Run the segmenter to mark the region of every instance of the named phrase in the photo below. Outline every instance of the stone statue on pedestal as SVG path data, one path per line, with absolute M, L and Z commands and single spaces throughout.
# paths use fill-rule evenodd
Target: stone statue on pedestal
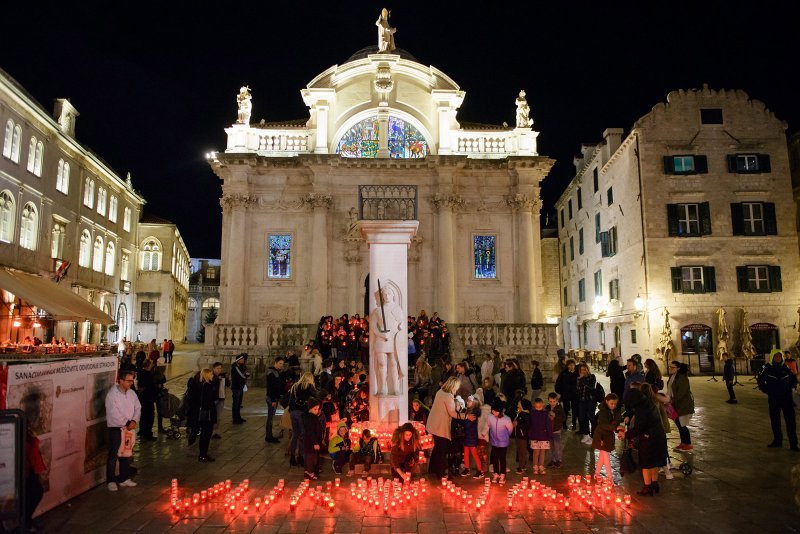
M 526 99 L 526 91 L 521 90 L 516 101 L 517 110 L 516 111 L 516 128 L 530 128 L 533 124 L 533 120 L 529 116 L 531 111 Z
M 398 355 L 398 343 L 408 343 L 406 333 L 407 317 L 404 316 L 392 289 L 384 286 L 380 291 L 375 292 L 376 306 L 369 315 L 370 331 L 369 335 L 370 347 L 370 363 L 375 369 L 376 382 L 373 388 L 374 394 L 378 396 L 403 395 L 403 374 Z M 382 297 L 383 310 L 380 304 Z
M 389 23 L 390 12 L 385 8 L 383 8 L 380 16 L 375 25 L 378 27 L 378 44 L 379 52 L 384 53 L 391 52 L 395 50 L 394 34 L 396 33 L 396 28 L 392 28 Z
M 242 86 L 237 97 L 238 110 L 237 123 L 249 125 L 252 108 L 252 99 L 249 86 Z

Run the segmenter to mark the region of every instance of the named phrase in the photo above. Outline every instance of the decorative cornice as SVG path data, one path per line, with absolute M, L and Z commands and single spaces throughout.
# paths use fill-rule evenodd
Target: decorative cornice
M 537 212 L 541 209 L 542 203 L 541 199 L 537 197 L 532 197 L 522 194 L 515 194 L 515 195 L 507 197 L 506 202 L 514 211 L 532 211 L 536 210 Z

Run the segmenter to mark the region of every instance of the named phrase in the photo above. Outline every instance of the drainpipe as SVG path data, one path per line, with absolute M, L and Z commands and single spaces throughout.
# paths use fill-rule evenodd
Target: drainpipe
M 646 302 L 649 303 L 650 297 L 648 282 L 649 278 L 648 273 L 647 250 L 645 235 L 645 224 L 644 209 L 643 188 L 642 165 L 641 163 L 639 137 L 638 132 L 634 129 L 634 134 L 636 137 L 635 155 L 637 160 L 637 168 L 639 191 L 639 199 L 642 245 L 642 260 L 644 268 L 644 289 L 646 296 Z M 651 334 L 649 308 L 649 304 L 646 304 L 644 312 L 645 316 L 645 323 L 648 340 L 651 340 Z

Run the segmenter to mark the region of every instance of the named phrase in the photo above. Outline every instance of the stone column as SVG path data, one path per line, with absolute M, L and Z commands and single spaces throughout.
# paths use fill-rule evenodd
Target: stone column
M 389 113 L 388 109 L 380 109 L 378 112 L 379 134 L 379 146 L 377 156 L 379 158 L 387 158 L 390 156 L 388 146 L 389 126 L 388 125 Z
M 315 107 L 316 113 L 316 134 L 315 153 L 324 154 L 328 154 L 328 115 L 329 107 L 327 101 L 319 101 Z
M 347 297 L 347 306 L 348 313 L 352 314 L 357 312 L 361 314 L 361 307 L 359 303 L 360 286 L 358 278 L 358 269 L 360 262 L 360 253 L 359 246 L 360 238 L 347 235 L 344 240 L 344 245 L 345 249 L 344 258 L 347 265 L 347 287 L 349 290 Z
M 323 315 L 327 315 L 330 311 L 329 307 L 328 274 L 329 268 L 328 259 L 328 211 L 333 202 L 331 196 L 317 193 L 310 193 L 303 199 L 313 210 L 312 239 L 312 258 L 310 274 L 310 299 L 311 309 L 315 310 L 313 317 L 317 320 Z
M 438 194 L 433 197 L 433 205 L 437 212 L 436 248 L 437 252 L 436 279 L 436 304 L 439 315 L 449 322 L 457 322 L 456 311 L 455 292 L 454 239 L 453 230 L 454 208 L 464 203 L 459 196 Z
M 535 209 L 538 215 L 540 201 L 537 197 L 533 199 L 526 195 L 518 194 L 508 199 L 516 220 L 517 231 L 517 291 L 519 298 L 519 316 L 517 321 L 523 323 L 533 323 L 539 321 L 539 289 L 541 274 L 537 272 L 537 267 L 541 262 L 537 236 L 538 226 L 534 232 L 532 213 Z
M 378 369 L 376 355 L 373 351 L 374 336 L 370 335 L 370 425 L 391 430 L 408 420 L 408 364 L 407 324 L 406 319 L 408 312 L 407 254 L 410 241 L 417 231 L 418 221 L 361 220 L 358 225 L 369 247 L 370 265 L 370 281 L 369 296 L 371 321 L 375 314 L 380 314 L 380 306 L 375 300 L 379 279 L 383 288 L 389 288 L 398 296 L 396 311 L 401 328 L 394 335 L 395 342 L 394 346 L 402 376 L 396 391 L 381 395 L 377 390 L 378 382 L 376 373 Z M 392 324 L 393 320 L 391 316 L 387 316 L 386 325 Z M 387 371 L 391 362 L 387 362 Z
M 226 239 L 225 251 L 226 277 L 227 287 L 220 308 L 222 315 L 221 324 L 231 324 L 238 325 L 246 323 L 246 293 L 247 283 L 246 274 L 247 262 L 240 259 L 247 257 L 247 237 L 246 210 L 248 206 L 257 203 L 258 198 L 247 194 L 224 194 L 220 201 L 225 216 L 229 217 L 228 232 Z

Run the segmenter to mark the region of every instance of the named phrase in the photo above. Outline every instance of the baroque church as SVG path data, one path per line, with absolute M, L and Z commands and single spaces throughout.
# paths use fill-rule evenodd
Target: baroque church
M 461 332 L 469 337 L 460 346 L 524 344 L 555 347 L 555 328 L 545 324 L 540 233 L 540 185 L 555 161 L 537 153 L 537 136 L 523 90 L 514 102 L 509 97 L 509 115 L 516 108 L 516 126 L 469 123 L 457 118 L 466 91 L 437 67 L 423 65 L 409 53 L 394 46 L 394 29 L 383 16 L 378 21 L 379 45 L 361 49 L 340 65 L 334 65 L 312 79 L 300 92 L 310 116 L 291 121 L 251 123 L 252 97 L 248 86 L 239 90 L 237 122 L 226 129 L 226 151 L 206 154 L 210 166 L 223 183 L 222 273 L 219 317 L 205 342 L 220 354 L 227 349 L 266 354 L 279 345 L 293 345 L 284 338 L 287 327 L 297 328 L 295 345 L 312 336 L 320 316 L 365 313 L 370 252 L 358 230 L 358 219 L 419 220 L 419 229 L 408 250 L 408 310 L 412 315 L 421 309 L 437 313 L 452 325 L 496 325 L 489 330 Z M 503 329 L 503 325 L 523 325 L 516 333 Z M 391 32 L 391 39 L 380 39 L 381 32 Z

